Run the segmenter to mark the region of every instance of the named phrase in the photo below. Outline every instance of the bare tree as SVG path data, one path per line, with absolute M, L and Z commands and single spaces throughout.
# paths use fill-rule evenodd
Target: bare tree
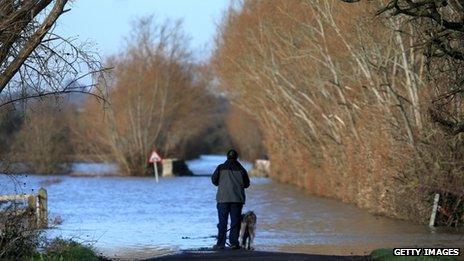
M 429 106 L 429 114 L 431 118 L 450 134 L 456 135 L 464 131 L 462 100 L 464 78 L 463 74 L 464 66 L 464 50 L 463 46 L 464 40 L 464 2 L 457 0 L 430 0 L 420 1 L 398 0 L 389 0 L 377 11 L 377 15 L 384 14 L 395 17 L 406 17 L 409 24 L 418 32 L 416 41 L 415 45 L 423 50 L 427 60 L 429 70 L 428 73 L 429 83 L 435 85 L 436 92 Z M 360 0 L 341 0 L 348 3 L 360 2 Z
M 104 99 L 104 94 L 101 89 L 94 91 L 92 87 L 101 82 L 101 77 L 106 70 L 102 68 L 98 54 L 91 51 L 92 45 L 87 42 L 79 42 L 75 39 L 62 37 L 54 33 L 56 23 L 60 16 L 68 11 L 68 0 L 5 0 L 0 2 L 0 110 L 14 108 L 20 100 L 22 106 L 21 111 L 25 113 L 29 112 L 26 107 L 26 103 L 29 98 L 37 98 L 52 95 L 61 95 L 67 93 L 81 93 L 93 95 L 100 99 Z M 37 114 L 26 121 L 33 132 L 32 124 L 38 124 L 35 135 L 42 134 L 46 136 L 37 138 L 46 138 L 47 130 L 38 125 L 47 125 L 40 120 L 46 119 L 51 120 L 47 116 Z M 31 136 L 28 130 L 22 130 L 18 138 Z M 52 110 L 44 110 L 45 113 L 54 114 Z M 45 158 L 55 156 L 51 155 L 41 155 Z M 5 153 L 9 148 L 3 148 Z M 9 140 L 13 140 L 10 134 Z
M 98 55 L 91 52 L 88 43 L 76 45 L 72 39 L 64 39 L 53 32 L 56 22 L 63 13 L 70 11 L 66 7 L 68 0 L 33 0 L 29 1 L 17 0 L 5 0 L 0 2 L 0 107 L 8 104 L 23 99 L 63 93 L 78 92 L 90 93 L 90 88 L 93 84 L 89 84 L 88 88 L 73 88 L 75 81 L 82 80 L 92 83 L 92 79 L 101 69 Z
M 231 10 L 226 23 L 221 28 L 215 60 L 215 67 L 220 77 L 221 87 L 225 89 L 233 103 L 254 117 L 262 128 L 266 150 L 272 163 L 271 177 L 305 187 L 314 193 L 341 198 L 377 212 L 414 219 L 409 208 L 416 205 L 416 197 L 402 204 L 390 204 L 408 192 L 415 190 L 423 180 L 413 174 L 418 169 L 410 168 L 406 173 L 410 179 L 404 184 L 398 185 L 395 180 L 402 172 L 401 166 L 409 165 L 404 158 L 416 158 L 421 134 L 429 125 L 424 120 L 426 112 L 423 108 L 425 101 L 433 90 L 424 88 L 425 84 L 423 70 L 425 64 L 422 53 L 413 45 L 418 32 L 407 25 L 403 17 L 392 17 L 386 20 L 374 16 L 382 4 L 367 1 L 366 4 L 350 5 L 337 0 L 306 0 L 302 1 L 245 1 L 240 9 Z
M 108 63 L 115 68 L 111 75 L 110 88 L 108 98 L 110 102 L 106 111 L 99 110 L 96 103 L 92 100 L 86 107 L 86 112 L 82 116 L 82 134 L 88 146 L 87 150 L 96 155 L 100 155 L 101 160 L 117 163 L 124 175 L 148 175 L 152 169 L 147 167 L 147 157 L 151 150 L 155 148 L 165 156 L 182 157 L 185 145 L 210 125 L 215 106 L 207 90 L 210 81 L 201 66 L 193 64 L 188 47 L 188 40 L 182 30 L 180 22 L 167 22 L 156 25 L 151 17 L 137 21 L 125 51 L 117 56 L 113 57 Z M 89 143 L 89 139 L 95 141 Z
M 68 172 L 68 157 L 73 154 L 69 136 L 70 132 L 69 127 L 70 118 L 71 114 L 69 110 L 62 110 L 53 97 L 50 97 L 31 102 L 26 111 L 24 122 L 20 130 L 14 137 L 14 142 L 9 156 L 9 160 L 26 166 L 19 171 L 26 171 L 30 173 L 45 174 L 62 174 Z

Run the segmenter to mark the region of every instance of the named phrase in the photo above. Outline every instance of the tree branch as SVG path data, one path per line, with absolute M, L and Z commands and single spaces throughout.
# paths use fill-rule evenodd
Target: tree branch
M 52 27 L 56 21 L 63 12 L 65 6 L 68 0 L 56 0 L 55 4 L 53 8 L 48 15 L 44 21 L 28 40 L 26 44 L 20 51 L 10 64 L 6 67 L 5 71 L 0 75 L 0 93 L 4 90 L 5 86 L 6 86 L 29 56 L 41 42 L 47 33 Z

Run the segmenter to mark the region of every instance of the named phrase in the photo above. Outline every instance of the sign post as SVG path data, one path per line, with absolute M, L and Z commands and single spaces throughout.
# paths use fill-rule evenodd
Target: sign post
M 156 183 L 160 182 L 159 181 L 158 178 L 158 174 L 157 163 L 162 161 L 162 159 L 158 152 L 155 150 L 153 150 L 151 154 L 149 159 L 149 163 L 152 163 L 154 168 Z

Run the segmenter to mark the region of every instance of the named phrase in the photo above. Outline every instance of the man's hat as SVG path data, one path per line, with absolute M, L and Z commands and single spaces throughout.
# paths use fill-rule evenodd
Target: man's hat
M 238 159 L 238 155 L 237 151 L 233 150 L 235 149 L 230 149 L 227 153 L 227 159 L 232 160 L 236 160 Z

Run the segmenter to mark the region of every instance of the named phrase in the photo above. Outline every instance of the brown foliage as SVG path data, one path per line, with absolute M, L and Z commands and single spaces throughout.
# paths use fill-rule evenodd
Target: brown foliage
M 145 18 L 135 24 L 132 39 L 123 53 L 110 59 L 109 64 L 115 68 L 109 80 L 110 89 L 108 95 L 109 105 L 103 111 L 96 101 L 89 102 L 85 108 L 85 113 L 81 114 L 81 140 L 86 141 L 87 149 L 92 154 L 101 156 L 104 160 L 118 163 L 124 175 L 147 175 L 152 168 L 147 168 L 147 158 L 151 150 L 155 148 L 165 157 L 173 156 L 178 157 L 183 157 L 182 153 L 189 142 L 210 125 L 210 121 L 216 106 L 216 100 L 209 94 L 207 89 L 210 79 L 209 74 L 200 66 L 192 63 L 187 47 L 187 41 L 182 32 L 180 23 L 166 23 L 154 26 L 152 18 Z
M 239 149 L 240 157 L 251 162 L 257 159 L 263 158 L 266 154 L 264 150 L 261 131 L 255 119 L 242 110 L 235 106 L 232 106 L 229 110 L 227 118 L 227 130 L 232 140 L 232 146 Z
M 10 154 L 9 161 L 26 165 L 26 171 L 33 173 L 48 174 L 62 174 L 68 172 L 68 156 L 72 154 L 73 150 L 69 140 L 69 112 L 61 109 L 54 99 L 46 99 L 36 101 L 29 106 L 26 112 L 24 122 L 19 131 L 14 137 L 14 142 Z
M 440 173 L 434 173 L 434 179 L 424 179 L 423 174 L 429 169 L 425 164 L 430 158 L 428 154 L 434 148 L 425 146 L 427 137 L 436 131 L 428 116 L 427 109 L 435 94 L 433 88 L 426 88 L 425 67 L 425 56 L 415 47 L 419 38 L 416 30 L 403 16 L 377 17 L 373 16 L 386 1 L 349 4 L 334 0 L 289 1 L 244 1 L 241 10 L 231 9 L 221 29 L 214 64 L 219 75 L 222 87 L 236 104 L 250 112 L 262 128 L 266 148 L 272 163 L 272 176 L 280 180 L 293 183 L 304 187 L 317 194 L 339 198 L 378 213 L 424 221 L 428 214 L 430 192 L 418 193 L 423 186 L 430 186 L 432 181 L 440 179 Z M 456 183 L 462 184 L 462 176 Z

